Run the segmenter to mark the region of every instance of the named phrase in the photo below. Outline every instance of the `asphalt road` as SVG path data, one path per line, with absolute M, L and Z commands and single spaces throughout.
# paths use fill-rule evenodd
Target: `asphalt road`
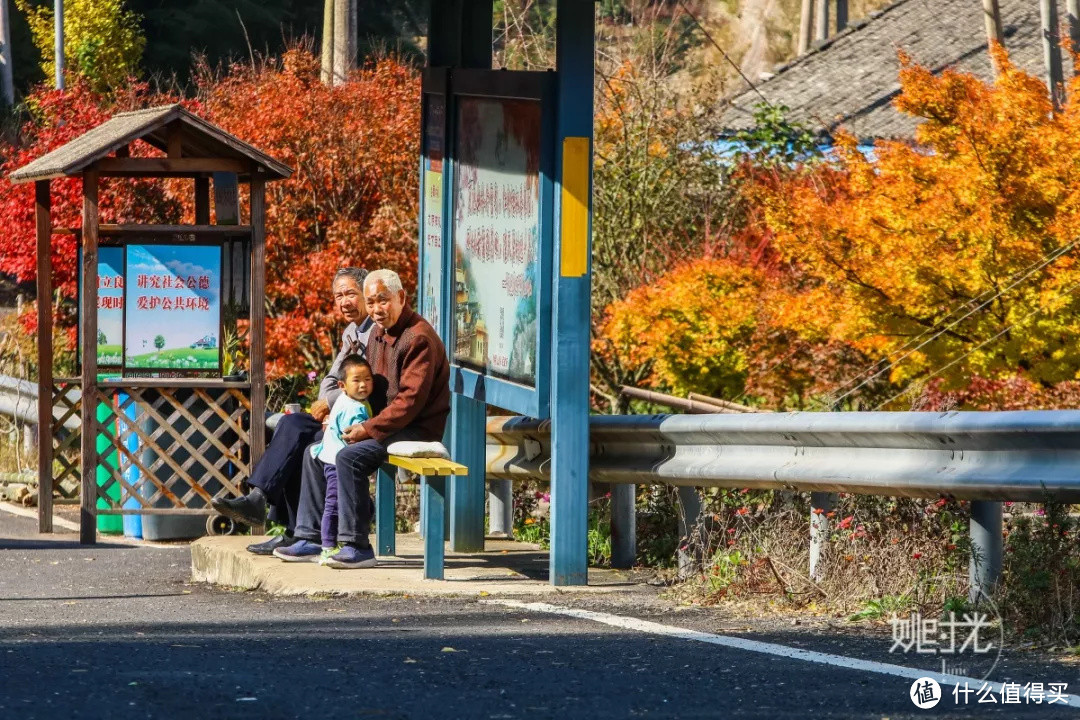
M 918 710 L 907 697 L 911 680 L 641 632 L 573 618 L 467 600 L 419 600 L 409 597 L 289 599 L 189 585 L 187 546 L 148 548 L 116 543 L 82 549 L 69 534 L 45 539 L 35 534 L 33 521 L 0 513 L 0 718 L 199 718 L 316 718 L 754 718 L 1075 717 L 1080 709 L 1057 706 L 955 706 L 950 695 L 934 710 Z M 545 596 L 544 602 L 875 661 L 890 662 L 887 639 L 843 632 L 824 626 L 807 628 L 728 617 L 722 609 L 686 610 L 646 594 L 629 598 Z M 1076 668 L 1026 656 L 1005 656 L 993 680 L 1068 682 L 1073 693 L 1080 689 Z

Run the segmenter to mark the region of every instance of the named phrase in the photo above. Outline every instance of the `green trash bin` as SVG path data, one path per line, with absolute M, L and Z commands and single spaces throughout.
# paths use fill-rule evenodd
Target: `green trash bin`
M 118 505 L 121 498 L 121 489 L 120 484 L 114 481 L 109 485 L 112 475 L 102 464 L 114 469 L 118 469 L 118 452 L 114 449 L 110 452 L 111 444 L 104 435 L 99 433 L 96 438 L 96 447 L 99 458 L 99 465 L 96 469 L 96 482 L 99 488 L 107 486 L 106 495 Z M 106 534 L 123 534 L 123 515 L 99 515 L 97 517 L 97 527 L 99 532 Z M 113 429 L 111 434 L 116 435 L 116 421 L 109 406 L 104 403 L 99 403 L 96 412 L 96 419 L 99 424 L 109 423 Z M 97 510 L 109 509 L 109 504 L 103 499 L 99 497 L 97 501 Z

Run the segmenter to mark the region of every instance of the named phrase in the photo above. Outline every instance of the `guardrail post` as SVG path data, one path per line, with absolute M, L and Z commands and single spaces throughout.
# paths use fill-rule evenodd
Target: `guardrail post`
M 969 567 L 969 600 L 973 603 L 978 602 L 980 594 L 989 598 L 1001 575 L 1003 548 L 1002 528 L 1003 524 L 1003 507 L 1000 501 L 972 500 L 971 505 L 970 534 L 972 549 L 972 556 Z
M 678 563 L 678 574 L 681 579 L 687 577 L 696 571 L 698 567 L 696 544 L 692 536 L 699 522 L 701 514 L 701 501 L 697 488 L 681 486 L 678 488 L 679 510 L 679 525 L 680 543 L 677 555 Z
M 636 484 L 613 484 L 611 488 L 611 546 L 612 554 L 611 563 L 614 568 L 626 569 L 635 566 L 636 559 Z
M 488 480 L 489 522 L 489 534 L 513 539 L 513 503 L 512 480 Z
M 815 581 L 820 580 L 823 573 L 821 558 L 828 539 L 830 522 L 827 513 L 832 512 L 836 504 L 837 495 L 834 493 L 811 491 L 810 540 L 809 568 L 810 578 Z

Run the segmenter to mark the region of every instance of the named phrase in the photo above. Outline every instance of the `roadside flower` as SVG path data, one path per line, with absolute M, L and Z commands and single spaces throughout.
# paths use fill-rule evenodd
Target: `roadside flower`
M 838 529 L 848 529 L 851 525 L 853 520 L 853 516 L 848 516 L 843 518 L 838 525 Z
M 917 560 L 921 558 L 922 554 L 919 552 L 915 552 L 913 553 L 912 554 L 912 558 Z
M 536 520 L 533 518 L 526 518 L 524 522 L 525 525 L 531 525 L 536 523 Z
M 315 371 L 311 371 L 307 373 L 307 378 L 309 382 L 313 382 L 316 378 L 317 377 L 317 373 Z
M 745 507 L 740 507 L 736 512 L 737 515 L 744 516 L 750 513 L 748 508 L 744 506 Z

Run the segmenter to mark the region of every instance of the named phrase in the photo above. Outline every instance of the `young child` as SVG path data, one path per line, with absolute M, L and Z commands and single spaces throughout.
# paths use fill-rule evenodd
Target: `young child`
M 338 527 L 338 476 L 335 462 L 337 454 L 346 445 L 342 438 L 342 432 L 345 428 L 371 418 L 373 414 L 367 399 L 372 391 L 374 379 L 370 366 L 361 356 L 354 354 L 343 358 L 341 369 L 343 379 L 339 384 L 344 392 L 334 404 L 328 419 L 322 442 L 311 447 L 312 456 L 323 462 L 326 490 L 321 528 L 323 552 L 319 562 L 324 564 L 326 559 L 336 551 Z

